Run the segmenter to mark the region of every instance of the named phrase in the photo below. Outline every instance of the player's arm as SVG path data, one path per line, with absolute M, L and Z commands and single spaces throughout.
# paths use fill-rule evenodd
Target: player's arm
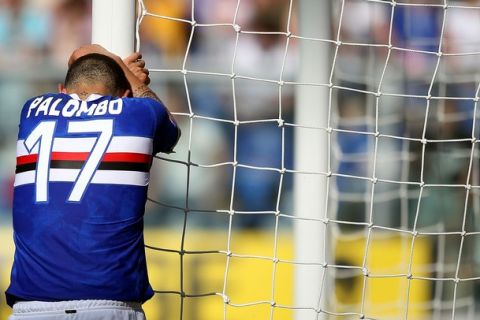
M 123 60 L 123 61 L 130 71 L 142 82 L 146 85 L 150 85 L 149 71 L 145 66 L 145 62 L 146 61 L 142 60 L 142 56 L 139 52 L 135 52 L 129 56 L 124 59 Z
M 146 97 L 154 99 L 161 103 L 160 99 L 158 97 L 148 86 L 150 82 L 148 69 L 145 68 L 145 61 L 141 59 L 142 57 L 140 53 L 133 53 L 122 61 L 128 69 L 143 85 L 136 84 L 137 80 L 132 86 L 132 82 L 130 82 L 133 97 Z M 161 126 L 163 130 L 167 130 L 161 134 L 165 137 L 169 135 L 172 125 L 175 129 L 175 137 L 171 146 L 161 152 L 169 153 L 172 152 L 173 148 L 177 143 L 180 137 L 181 132 L 175 120 L 166 106 L 165 109 L 169 118 L 164 120 Z M 128 77 L 126 78 L 130 81 Z
M 115 59 L 122 68 L 130 85 L 132 92 L 132 97 L 148 97 L 161 102 L 157 95 L 150 89 L 148 85 L 150 81 L 148 69 L 145 68 L 145 61 L 141 59 L 141 53 L 134 53 L 123 60 L 118 57 Z
M 74 51 L 70 57 L 69 61 L 69 65 L 79 58 L 87 54 L 94 53 L 102 54 L 114 59 L 123 70 L 130 85 L 131 92 L 133 97 L 146 98 L 150 98 L 161 102 L 157 95 L 147 86 L 150 81 L 148 75 L 148 71 L 145 67 L 145 62 L 141 58 L 141 53 L 134 53 L 124 60 L 123 60 L 118 56 L 107 50 L 101 46 L 96 44 L 90 44 L 82 46 Z
M 120 62 L 116 59 L 119 64 L 121 65 L 130 84 L 133 97 L 146 98 L 151 98 L 163 104 L 156 94 L 147 86 L 150 82 L 148 69 L 145 68 L 145 61 L 141 59 L 142 57 L 140 53 L 134 53 Z M 181 135 L 181 131 L 167 107 L 164 107 L 168 117 L 162 117 L 163 121 L 159 124 L 159 128 L 162 137 L 161 141 L 165 142 L 168 141 L 171 143 L 164 146 L 154 146 L 154 150 L 166 153 L 173 153 L 173 148 L 177 143 Z M 168 136 L 171 139 L 167 139 Z
M 175 120 L 168 109 L 163 104 L 159 98 L 148 86 L 150 80 L 148 76 L 148 71 L 145 67 L 145 62 L 141 58 L 141 53 L 134 53 L 123 60 L 118 56 L 110 52 L 101 46 L 99 45 L 93 44 L 83 46 L 74 51 L 71 56 L 69 61 L 69 65 L 82 56 L 92 53 L 96 53 L 108 56 L 115 60 L 122 69 L 130 85 L 132 96 L 138 98 L 150 98 L 159 102 L 163 107 L 167 114 L 167 117 L 162 117 L 162 121 L 159 125 L 163 136 L 172 136 L 169 146 L 159 147 L 158 151 L 169 153 L 173 148 L 180 138 L 181 132 Z

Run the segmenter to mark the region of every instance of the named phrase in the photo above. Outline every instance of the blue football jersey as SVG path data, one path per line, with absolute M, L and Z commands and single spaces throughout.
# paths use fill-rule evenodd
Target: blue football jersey
M 116 98 L 108 96 L 92 96 L 85 102 L 74 95 L 58 94 L 47 94 L 28 100 L 22 109 L 17 146 L 17 162 L 14 189 L 13 214 L 14 239 L 16 247 L 10 285 L 6 292 L 9 305 L 16 301 L 54 301 L 88 299 L 102 299 L 143 302 L 154 295 L 148 280 L 143 235 L 143 218 L 152 156 L 159 152 L 171 152 L 178 139 L 179 131 L 175 122 L 161 103 L 149 98 Z

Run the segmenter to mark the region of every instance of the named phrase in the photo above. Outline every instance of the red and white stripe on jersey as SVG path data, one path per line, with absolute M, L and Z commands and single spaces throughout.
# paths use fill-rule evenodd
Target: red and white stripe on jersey
M 149 138 L 132 136 L 113 136 L 90 183 L 99 184 L 115 184 L 145 186 L 149 184 L 149 168 L 152 160 L 153 140 Z M 49 182 L 75 182 L 82 168 L 97 140 L 94 136 L 85 138 L 54 138 L 50 159 Z M 17 145 L 17 168 L 14 186 L 35 183 L 35 169 L 38 156 L 38 145 L 29 153 L 24 144 L 24 140 L 18 140 Z

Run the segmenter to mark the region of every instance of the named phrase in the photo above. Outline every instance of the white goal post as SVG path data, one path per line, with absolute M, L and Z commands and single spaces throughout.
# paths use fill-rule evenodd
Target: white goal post
M 92 0 L 92 43 L 101 45 L 110 51 L 115 53 L 123 58 L 130 54 L 134 51 L 135 35 L 136 27 L 135 23 L 136 19 L 135 9 L 136 1 L 132 0 Z
M 320 312 L 325 307 L 328 283 L 326 271 L 327 256 L 327 203 L 328 199 L 327 188 L 327 172 L 330 171 L 328 158 L 329 154 L 327 131 L 320 128 L 328 128 L 330 103 L 329 99 L 330 93 L 328 86 L 330 82 L 330 51 L 327 45 L 317 48 L 314 40 L 307 40 L 300 43 L 298 82 L 324 84 L 313 91 L 310 86 L 296 85 L 295 99 L 295 123 L 314 129 L 299 129 L 295 134 L 295 164 L 296 170 L 306 173 L 296 175 L 294 183 L 294 195 L 295 215 L 302 219 L 311 219 L 312 223 L 298 223 L 294 225 L 295 253 L 295 260 L 300 263 L 295 269 L 294 283 L 295 293 L 295 306 L 314 306 L 316 312 Z M 330 38 L 330 8 L 329 1 L 300 1 L 299 6 L 299 32 L 307 37 L 326 40 Z M 296 312 L 296 319 L 304 319 L 312 311 L 299 308 Z M 317 267 L 303 268 L 302 263 L 310 264 Z

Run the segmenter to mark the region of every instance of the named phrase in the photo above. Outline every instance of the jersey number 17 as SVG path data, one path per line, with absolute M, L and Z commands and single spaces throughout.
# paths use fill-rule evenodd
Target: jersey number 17
M 80 202 L 103 156 L 107 149 L 113 134 L 113 119 L 98 119 L 100 120 L 77 121 L 69 121 L 67 127 L 68 134 L 74 134 L 78 133 L 87 134 L 99 134 L 93 147 L 87 160 L 78 175 L 68 198 L 68 202 Z M 42 121 L 34 128 L 23 143 L 30 154 L 38 144 L 38 154 L 36 170 L 35 182 L 36 202 L 48 202 L 48 188 L 50 168 L 50 161 L 57 122 L 55 121 Z

